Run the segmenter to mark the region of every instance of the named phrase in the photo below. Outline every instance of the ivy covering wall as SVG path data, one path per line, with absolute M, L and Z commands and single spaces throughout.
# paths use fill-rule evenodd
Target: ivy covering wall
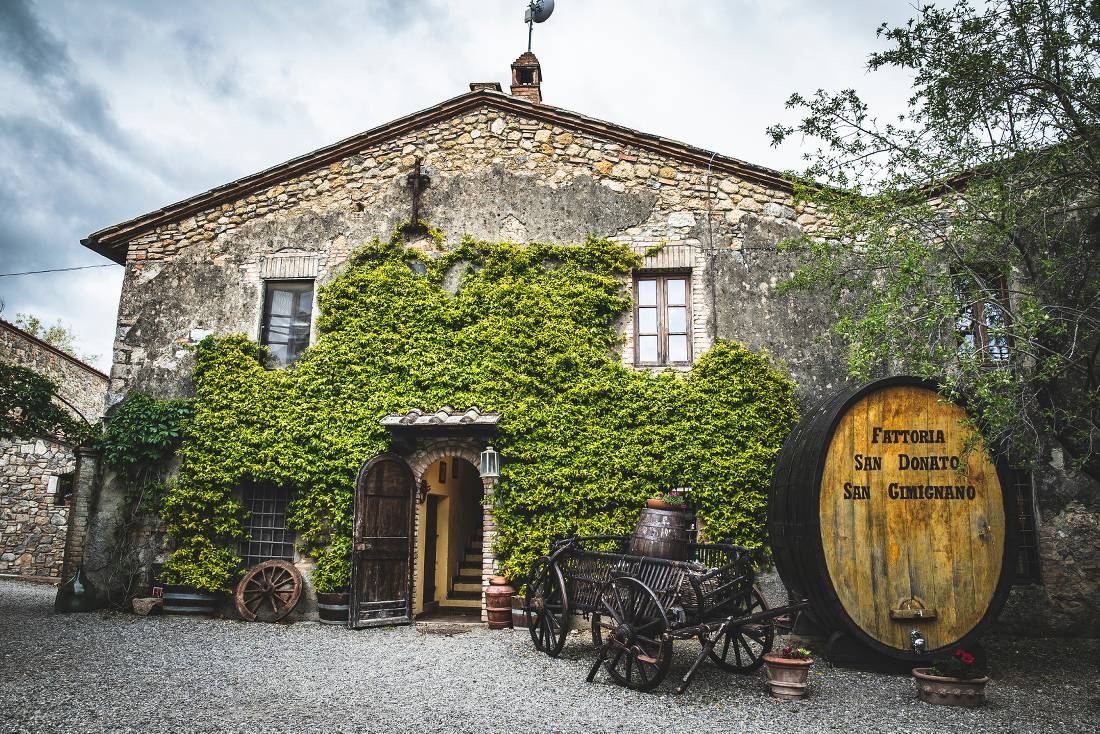
M 597 238 L 575 246 L 473 242 L 433 258 L 402 246 L 397 237 L 362 248 L 342 274 L 321 292 L 317 342 L 291 369 L 265 370 L 260 347 L 243 336 L 205 339 L 198 348 L 194 375 L 197 397 L 177 483 L 167 497 L 164 511 L 177 549 L 164 568 L 174 579 L 196 578 L 204 563 L 225 569 L 241 527 L 233 492 L 246 479 L 292 485 L 291 522 L 307 550 L 320 558 L 324 588 L 338 588 L 345 580 L 355 475 L 367 457 L 387 448 L 387 435 L 378 420 L 387 413 L 447 406 L 501 411 L 502 480 L 495 497 L 499 538 L 496 550 L 508 575 L 520 576 L 556 533 L 629 533 L 646 498 L 667 487 L 690 486 L 706 518 L 708 535 L 757 547 L 763 540 L 766 490 L 776 453 L 796 419 L 793 384 L 762 356 L 733 343 L 720 343 L 700 358 L 690 374 L 634 372 L 616 357 L 618 324 L 631 310 L 626 277 L 639 260 L 627 247 Z

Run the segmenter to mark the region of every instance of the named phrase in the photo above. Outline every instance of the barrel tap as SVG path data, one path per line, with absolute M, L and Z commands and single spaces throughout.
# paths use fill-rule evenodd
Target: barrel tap
M 923 655 L 925 651 L 926 641 L 921 633 L 918 629 L 915 628 L 911 630 L 910 636 L 912 649 L 917 653 Z

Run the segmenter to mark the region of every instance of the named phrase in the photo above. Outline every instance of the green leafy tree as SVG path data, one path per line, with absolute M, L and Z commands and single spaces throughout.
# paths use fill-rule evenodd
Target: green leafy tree
M 93 362 L 98 359 L 99 355 L 78 352 L 76 344 L 77 336 L 70 326 L 63 323 L 60 319 L 51 325 L 46 325 L 36 314 L 18 313 L 16 317 L 16 325 L 28 333 L 58 349 L 86 362 Z
M 90 429 L 86 423 L 65 407 L 58 393 L 58 385 L 49 378 L 22 366 L 0 363 L 0 438 L 20 440 L 39 437 L 61 437 L 77 444 L 84 439 Z
M 1100 0 L 996 0 L 976 5 L 964 0 L 950 7 L 923 6 L 906 25 L 878 29 L 888 48 L 870 55 L 870 70 L 892 68 L 912 75 L 913 90 L 905 113 L 896 119 L 878 119 L 854 90 L 792 97 L 787 105 L 799 112 L 800 122 L 769 128 L 776 144 L 794 137 L 816 141 L 796 194 L 828 222 L 788 245 L 803 256 L 790 286 L 827 291 L 839 316 L 835 329 L 850 345 L 850 371 L 861 378 L 892 368 L 943 379 L 946 394 L 967 399 L 988 444 L 1034 459 L 1040 446 L 1055 438 L 1084 472 L 1100 480 L 1100 79 Z

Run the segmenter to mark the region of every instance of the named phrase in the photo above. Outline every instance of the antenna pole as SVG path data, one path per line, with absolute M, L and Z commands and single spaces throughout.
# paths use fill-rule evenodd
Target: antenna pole
M 529 16 L 528 24 L 529 26 L 528 51 L 531 52 L 532 48 L 532 41 L 533 27 L 534 21 L 532 16 Z

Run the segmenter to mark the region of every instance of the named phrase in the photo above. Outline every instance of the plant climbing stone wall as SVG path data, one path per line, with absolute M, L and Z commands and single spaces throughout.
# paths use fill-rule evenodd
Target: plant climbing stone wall
M 51 577 L 59 576 L 62 568 L 69 508 L 59 502 L 56 488 L 60 479 L 74 471 L 76 462 L 73 447 L 49 435 L 23 441 L 0 439 L 0 574 Z M 0 320 L 0 361 L 29 368 L 55 381 L 58 386 L 58 393 L 90 422 L 96 421 L 103 411 L 107 377 L 79 360 L 37 339 L 11 324 Z

